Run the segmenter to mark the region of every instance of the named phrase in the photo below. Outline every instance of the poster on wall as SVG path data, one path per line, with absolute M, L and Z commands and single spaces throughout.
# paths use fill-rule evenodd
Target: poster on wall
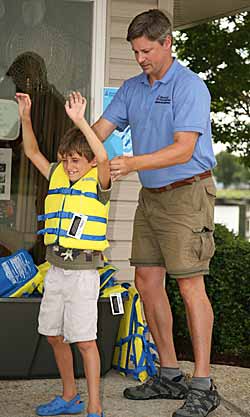
M 18 138 L 20 130 L 20 123 L 18 113 L 18 104 L 13 100 L 4 99 L 0 99 L 0 140 L 14 140 Z
M 108 153 L 109 159 L 113 159 L 116 156 L 122 155 L 131 156 L 133 155 L 132 148 L 131 131 L 129 126 L 127 126 L 124 131 L 120 131 L 116 130 L 108 137 L 104 143 L 104 145 Z M 103 100 L 103 110 L 105 110 L 110 102 L 111 102 L 116 93 L 119 88 L 111 87 L 104 87 Z
M 12 153 L 12 149 L 6 148 L 0 148 L 0 200 L 10 200 L 11 180 L 11 169 Z

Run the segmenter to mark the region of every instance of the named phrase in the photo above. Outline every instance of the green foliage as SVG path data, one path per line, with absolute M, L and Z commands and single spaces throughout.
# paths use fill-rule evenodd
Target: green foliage
M 249 46 L 250 20 L 248 12 L 242 14 L 210 22 L 179 32 L 176 37 L 175 45 L 177 57 L 187 63 L 191 69 L 203 77 L 210 91 L 212 98 L 213 126 L 213 134 L 215 142 L 221 142 L 227 144 L 229 151 L 239 151 L 246 165 L 250 167 L 250 126 L 249 122 L 250 112 L 250 84 L 249 69 L 250 65 L 249 52 Z
M 238 185 L 241 183 L 250 183 L 250 169 L 243 166 L 240 162 L 240 158 L 227 152 L 223 151 L 216 155 L 217 162 L 217 166 L 213 171 L 217 181 L 223 183 L 224 187 L 227 187 L 231 185 Z
M 216 192 L 217 198 L 236 199 L 249 199 L 250 201 L 250 190 L 241 190 L 227 189 L 223 189 L 221 190 L 217 190 L 217 194 Z
M 206 284 L 207 292 L 213 306 L 215 319 L 214 322 L 212 353 L 214 357 L 219 354 L 226 357 L 237 357 L 250 364 L 250 267 L 250 243 L 241 238 L 237 237 L 224 226 L 220 225 L 216 225 L 215 233 L 216 251 L 211 263 L 210 274 L 206 279 Z M 170 280 L 167 287 L 173 311 L 175 326 L 174 331 L 175 339 L 181 343 L 177 346 L 177 350 L 185 356 L 185 352 L 181 352 L 181 348 L 188 346 L 190 349 L 189 336 L 185 316 L 185 311 L 175 280 Z

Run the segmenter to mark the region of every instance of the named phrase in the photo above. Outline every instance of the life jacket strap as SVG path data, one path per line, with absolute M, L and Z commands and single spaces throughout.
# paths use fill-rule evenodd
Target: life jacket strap
M 41 235 L 46 233 L 51 234 L 53 234 L 59 237 L 71 238 L 71 237 L 67 235 L 67 231 L 62 229 L 54 228 L 43 228 L 36 233 L 39 235 Z M 97 236 L 95 235 L 90 235 L 82 234 L 81 236 L 81 240 L 94 241 L 102 241 L 106 240 L 106 236 L 104 235 Z
M 38 221 L 44 221 L 48 219 L 56 218 L 65 219 L 72 219 L 74 215 L 74 213 L 72 212 L 59 211 L 55 212 L 51 212 L 46 214 L 40 215 L 38 215 Z M 105 224 L 107 223 L 107 219 L 103 217 L 99 216 L 88 216 L 88 221 L 104 223 Z
M 115 368 L 120 372 L 127 374 L 133 374 L 134 379 L 138 379 L 141 372 L 146 371 L 149 377 L 154 376 L 157 372 L 156 365 L 155 367 L 156 354 L 151 352 L 151 350 L 155 350 L 157 352 L 156 346 L 152 343 L 147 341 L 145 336 L 146 332 L 143 334 L 135 333 L 119 340 L 119 341 L 116 345 L 119 349 L 118 362 Z M 125 367 L 121 367 L 121 363 L 122 349 L 127 342 L 129 351 L 132 347 L 133 352 L 128 359 L 133 363 L 134 367 L 133 369 L 129 369 L 128 363 Z M 136 352 L 136 347 L 135 343 L 138 338 L 141 340 L 142 346 L 142 351 L 140 356 L 138 359 Z M 130 343 L 132 345 L 129 350 Z
M 48 194 L 54 194 L 73 195 L 83 195 L 86 197 L 93 198 L 97 199 L 97 195 L 96 193 L 88 192 L 82 192 L 81 190 L 73 189 L 75 188 L 59 187 L 61 188 L 50 189 L 48 190 Z

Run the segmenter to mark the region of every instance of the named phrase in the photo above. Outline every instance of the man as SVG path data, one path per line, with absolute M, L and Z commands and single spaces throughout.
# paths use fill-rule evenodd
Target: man
M 139 75 L 125 81 L 104 113 L 94 126 L 95 131 L 102 141 L 117 127 L 122 130 L 129 124 L 131 128 L 134 157 L 115 157 L 111 162 L 112 178 L 117 179 L 133 171 L 138 171 L 142 185 L 134 223 L 131 263 L 136 269 L 135 283 L 143 301 L 146 318 L 159 352 L 160 364 L 159 375 L 139 386 L 126 389 L 123 395 L 129 399 L 139 400 L 156 398 L 185 399 L 184 405 L 174 413 L 172 417 L 205 417 L 219 405 L 219 396 L 210 377 L 210 358 L 213 312 L 205 290 L 203 275 L 208 273 L 210 260 L 214 252 L 213 229 L 213 210 L 216 191 L 211 175 L 211 170 L 216 164 L 212 148 L 210 118 L 210 95 L 204 83 L 195 73 L 184 67 L 172 56 L 171 49 L 172 43 L 171 24 L 163 12 L 154 9 L 140 14 L 133 19 L 128 29 L 127 39 L 131 44 L 136 60 L 144 72 Z M 167 295 L 164 289 L 164 279 L 166 270 L 171 277 L 177 280 L 185 306 L 188 325 L 192 341 L 195 361 L 194 375 L 189 386 L 178 365 L 172 335 L 172 315 Z

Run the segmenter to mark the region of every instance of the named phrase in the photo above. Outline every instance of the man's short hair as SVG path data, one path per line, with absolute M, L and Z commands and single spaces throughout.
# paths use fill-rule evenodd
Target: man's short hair
M 62 138 L 58 149 L 58 154 L 61 156 L 69 155 L 70 156 L 74 154 L 75 152 L 77 153 L 81 156 L 85 156 L 89 163 L 90 162 L 94 159 L 94 154 L 91 149 L 85 137 L 81 131 L 77 127 L 73 127 L 73 128 L 68 129 L 65 134 Z
M 161 44 L 163 44 L 167 36 L 172 36 L 172 26 L 170 21 L 168 17 L 161 10 L 157 9 L 151 9 L 138 15 L 133 19 L 128 28 L 127 38 L 126 39 L 130 42 L 135 39 L 144 36 L 152 41 L 157 41 Z

